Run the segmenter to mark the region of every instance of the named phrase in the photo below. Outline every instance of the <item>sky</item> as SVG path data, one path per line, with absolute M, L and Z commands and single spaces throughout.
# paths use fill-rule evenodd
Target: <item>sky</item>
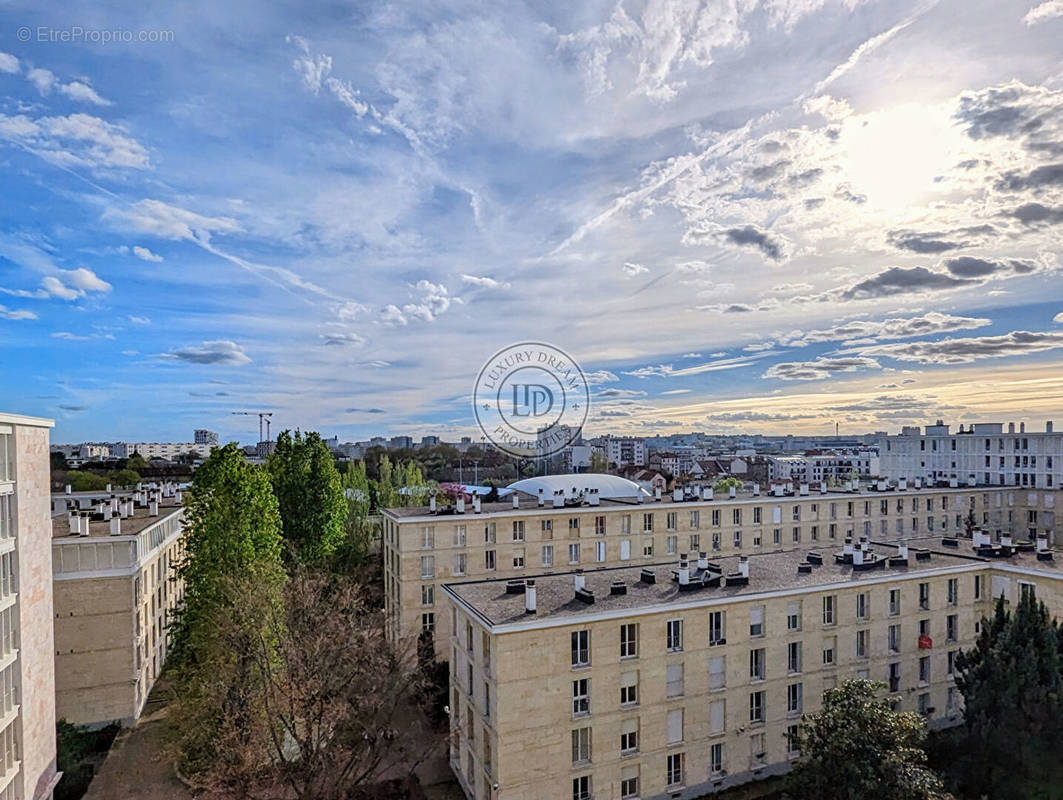
M 654 0 L 614 2 L 102 3 L 3 0 L 0 5 L 0 410 L 56 418 L 53 441 L 187 441 L 200 426 L 245 442 L 257 440 L 257 419 L 231 412 L 273 410 L 273 430 L 299 427 L 352 441 L 379 434 L 477 435 L 469 403 L 476 375 L 492 353 L 517 341 L 547 341 L 572 355 L 593 384 L 587 435 L 703 432 L 856 433 L 930 422 L 1045 421 L 1063 409 L 1063 0 Z

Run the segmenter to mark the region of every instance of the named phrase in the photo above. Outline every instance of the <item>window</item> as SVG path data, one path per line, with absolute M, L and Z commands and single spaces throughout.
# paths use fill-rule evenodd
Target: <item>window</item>
M 624 720 L 621 724 L 620 750 L 622 755 L 628 755 L 637 752 L 638 748 L 638 719 Z
M 553 538 L 552 534 L 553 530 L 553 519 L 545 519 L 540 521 L 541 527 L 541 538 L 549 540 Z
M 422 556 L 420 559 L 420 570 L 421 578 L 430 578 L 434 577 L 434 556 Z
M 697 530 L 700 526 L 700 513 L 697 509 L 690 512 L 690 523 L 689 527 L 693 530 Z
M 570 517 L 568 520 L 568 528 L 570 536 L 574 535 L 578 536 L 578 532 L 580 527 L 580 521 L 578 517 Z
M 951 650 L 947 652 L 947 676 L 953 677 L 955 673 L 955 666 L 956 656 L 959 651 L 955 650 Z
M 573 779 L 573 791 L 572 796 L 573 800 L 592 800 L 591 783 L 591 776 L 581 776 Z
M 801 630 L 801 604 L 799 600 L 788 604 L 787 617 L 787 629 L 790 631 L 797 631 Z
M 924 582 L 919 584 L 919 606 L 920 610 L 929 610 L 930 606 L 930 588 L 929 583 Z
M 793 683 L 788 685 L 787 690 L 787 710 L 789 714 L 800 714 L 802 710 L 803 683 Z
M 751 759 L 754 767 L 759 766 L 763 766 L 766 755 L 766 738 L 764 733 L 756 733 L 751 736 L 750 741 L 750 747 Z
M 667 622 L 667 649 L 670 651 L 681 651 L 683 648 L 683 621 L 681 620 L 671 620 Z
M 652 533 L 653 529 L 653 513 L 643 513 L 643 531 L 646 533 Z
M 684 671 L 683 664 L 669 664 L 666 668 L 666 676 L 667 686 L 666 697 L 671 698 L 684 695 Z
M 784 735 L 786 740 L 787 752 L 788 758 L 797 758 L 800 754 L 800 734 L 798 725 L 788 725 Z
M 666 536 L 666 555 L 677 555 L 677 536 L 673 535 Z
M 891 589 L 889 592 L 889 616 L 896 616 L 901 613 L 900 596 L 900 589 Z
M 931 713 L 930 700 L 930 693 L 921 693 L 918 698 L 918 712 L 925 715 Z
M 644 557 L 653 557 L 653 539 L 646 539 L 643 543 L 643 553 Z
M 621 797 L 625 800 L 629 798 L 637 798 L 639 794 L 639 781 L 638 766 L 632 767 L 624 767 L 621 772 Z
M 434 613 L 430 612 L 422 613 L 422 632 L 426 633 L 430 633 L 434 632 L 435 626 L 435 620 Z
M 762 648 L 750 650 L 750 681 L 761 681 L 765 680 L 765 650 Z
M 626 514 L 621 517 L 621 534 L 631 534 L 631 514 Z
M 426 585 L 422 585 L 422 606 L 429 606 L 434 605 L 434 584 L 428 584 Z
M 773 528 L 772 537 L 773 544 L 778 545 L 781 543 L 781 529 L 777 528 Z
M 590 680 L 588 677 L 572 681 L 572 711 L 574 716 L 580 716 L 590 713 Z
M 422 528 L 422 549 L 432 549 L 434 546 L 434 526 L 426 526 Z
M 671 511 L 666 514 L 666 529 L 672 531 L 677 530 L 677 512 Z
M 788 644 L 787 659 L 787 669 L 790 674 L 802 672 L 802 642 L 791 642 Z
M 979 575 L 974 575 L 974 598 L 977 600 L 981 599 L 982 595 L 982 590 L 983 576 Z
M 590 665 L 590 632 L 587 630 L 573 631 L 570 636 L 571 642 L 571 663 L 573 667 L 584 667 Z
M 710 748 L 710 773 L 714 775 L 718 775 L 723 772 L 724 754 L 724 743 L 713 743 Z
M 750 637 L 759 637 L 764 635 L 764 606 L 757 606 L 750 609 Z
M 514 569 L 523 569 L 525 565 L 525 552 L 524 548 L 518 548 L 513 550 L 512 555 L 512 564 Z
M 725 687 L 726 681 L 726 656 L 714 656 L 709 659 L 709 686 L 710 690 L 717 690 Z
M 931 660 L 929 656 L 922 656 L 919 661 L 919 682 L 922 684 L 928 684 L 930 681 L 930 670 Z
M 735 549 L 740 549 L 742 546 L 742 531 L 735 531 L 733 535 L 733 541 Z
M 666 782 L 667 786 L 676 786 L 683 784 L 683 768 L 684 754 L 680 753 L 676 753 L 667 755 Z
M 726 701 L 721 699 L 711 701 L 709 705 L 709 731 L 710 735 L 721 734 L 725 732 L 726 708 Z
M 638 672 L 631 672 L 627 673 L 623 673 L 620 678 L 620 702 L 622 706 L 632 706 L 638 704 Z
M 721 551 L 721 536 L 719 532 L 714 532 L 712 535 L 712 551 Z
M 700 549 L 700 534 L 692 534 L 689 538 L 689 550 L 692 552 L 698 552 Z
M 835 616 L 836 596 L 825 596 L 823 599 L 823 624 L 827 626 L 835 624 Z
M 859 593 L 856 597 L 857 604 L 856 613 L 857 619 L 862 621 L 868 619 L 869 615 L 869 595 L 866 593 Z
M 484 540 L 485 544 L 494 544 L 496 540 L 496 522 L 487 522 L 484 527 Z
M 568 558 L 569 564 L 578 564 L 580 560 L 580 546 L 578 543 L 568 544 Z
M 859 658 L 864 658 L 868 657 L 868 630 L 858 630 L 856 636 L 856 656 Z
M 554 563 L 554 551 L 552 543 L 551 545 L 543 545 L 541 549 L 541 559 L 543 567 L 552 567 Z
M 522 520 L 514 520 L 512 523 L 512 540 L 518 542 L 523 542 L 525 539 L 525 522 Z
M 600 564 L 606 560 L 606 543 L 603 541 L 595 541 L 595 561 Z
M 958 579 L 953 578 L 948 580 L 947 585 L 947 601 L 948 605 L 955 606 L 958 602 Z
M 466 571 L 467 557 L 467 553 L 455 553 L 454 572 L 452 573 L 456 576 L 464 575 Z
M 485 570 L 490 571 L 494 571 L 496 568 L 496 550 L 485 550 Z
M 958 637 L 958 616 L 954 614 L 946 616 L 946 640 L 950 642 L 955 642 Z
M 682 742 L 684 737 L 684 713 L 683 709 L 674 709 L 667 712 L 667 744 L 676 744 Z
M 572 730 L 571 734 L 572 744 L 572 764 L 578 764 L 591 761 L 591 727 L 585 727 Z
M 828 637 L 824 639 L 822 655 L 823 654 L 822 662 L 824 666 L 833 666 L 835 663 L 836 637 Z
M 750 723 L 763 723 L 765 718 L 764 705 L 765 695 L 764 691 L 750 692 L 749 701 L 749 717 Z
M 713 509 L 711 513 L 711 518 L 712 526 L 716 527 L 720 526 L 720 509 Z
M 467 535 L 466 526 L 464 525 L 456 525 L 454 531 L 454 545 L 460 547 L 466 546 Z
M 620 560 L 625 561 L 630 559 L 630 540 L 620 540 Z
M 726 619 L 724 611 L 714 611 L 709 614 L 709 646 L 726 644 L 726 632 L 725 627 Z
M 900 624 L 895 624 L 888 627 L 888 649 L 894 653 L 900 652 Z
M 606 516 L 596 516 L 594 524 L 595 526 L 595 535 L 600 536 L 604 536 L 606 533 Z
M 630 623 L 620 625 L 620 658 L 633 658 L 638 656 L 638 623 Z

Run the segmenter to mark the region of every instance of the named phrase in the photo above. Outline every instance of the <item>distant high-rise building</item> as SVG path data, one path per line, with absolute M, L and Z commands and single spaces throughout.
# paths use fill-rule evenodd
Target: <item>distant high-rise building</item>
M 644 440 L 639 438 L 622 438 L 608 437 L 606 447 L 606 456 L 609 462 L 619 467 L 630 466 L 646 466 L 646 450 Z
M 51 577 L 51 548 L 49 430 L 54 423 L 50 420 L 0 413 L 0 606 L 0 684 L 3 688 L 0 704 L 0 800 L 44 800 L 50 798 L 57 782 L 55 696 L 55 654 L 53 634 L 53 595 Z
M 194 443 L 198 445 L 219 446 L 219 437 L 216 432 L 205 429 L 196 429 L 194 432 Z
M 411 449 L 413 446 L 413 439 L 409 436 L 400 435 L 391 437 L 389 444 L 389 449 Z

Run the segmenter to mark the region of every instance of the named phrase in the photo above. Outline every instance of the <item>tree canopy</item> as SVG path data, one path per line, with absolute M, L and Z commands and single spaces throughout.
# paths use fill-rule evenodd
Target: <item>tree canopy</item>
M 308 564 L 325 563 L 345 539 L 348 506 L 343 494 L 342 482 L 331 453 L 319 434 L 283 431 L 277 438 L 276 448 L 269 458 L 267 464 L 277 502 L 288 556 L 294 562 Z
M 853 680 L 827 691 L 821 711 L 806 718 L 800 727 L 799 740 L 801 758 L 790 779 L 792 794 L 802 800 L 861 800 L 878 797 L 894 800 L 933 800 L 947 797 L 938 777 L 925 766 L 926 727 L 921 716 L 912 712 L 895 712 L 879 694 L 886 687 L 882 684 L 865 680 Z

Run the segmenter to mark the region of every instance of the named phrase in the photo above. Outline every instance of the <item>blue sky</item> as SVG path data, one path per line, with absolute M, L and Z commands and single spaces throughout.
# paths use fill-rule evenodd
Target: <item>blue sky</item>
M 891 429 L 941 416 L 960 421 L 1053 418 L 1063 396 L 1063 63 L 1063 1 L 746 0 L 549 3 L 145 4 L 22 3 L 0 7 L 0 149 L 5 201 L 0 208 L 0 409 L 56 417 L 55 440 L 186 440 L 197 426 L 250 442 L 258 423 L 231 410 L 273 409 L 275 428 L 299 426 L 355 440 L 376 433 L 473 434 L 469 398 L 475 375 L 492 352 L 521 339 L 546 340 L 570 352 L 591 376 L 596 396 L 587 432 L 764 431 L 818 433 Z M 61 41 L 75 27 L 132 41 Z

